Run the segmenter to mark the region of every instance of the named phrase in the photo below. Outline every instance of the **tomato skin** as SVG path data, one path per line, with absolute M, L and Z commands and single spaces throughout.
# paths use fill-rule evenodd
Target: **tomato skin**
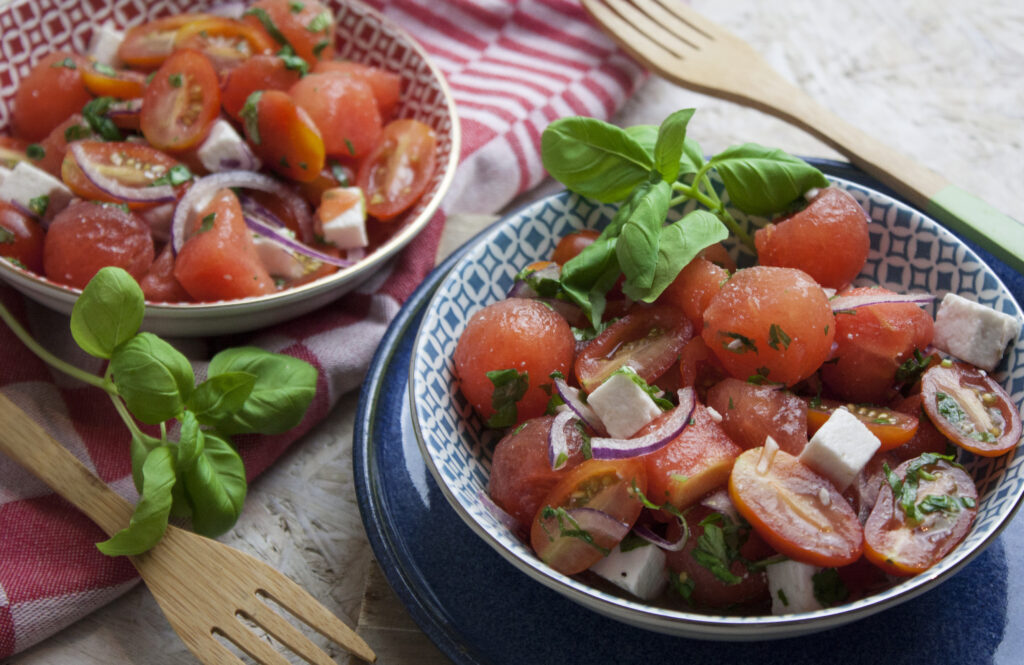
M 805 401 L 788 391 L 767 386 L 753 384 L 730 377 L 723 380 L 708 391 L 707 404 L 723 417 L 721 426 L 731 439 L 744 449 L 748 449 L 764 445 L 766 436 L 771 436 L 781 449 L 793 455 L 799 455 L 808 442 L 808 409 Z
M 367 214 L 381 221 L 388 221 L 396 217 L 415 204 L 425 191 L 436 168 L 436 155 L 437 139 L 433 129 L 424 123 L 411 119 L 393 120 L 385 126 L 377 144 L 360 164 L 357 174 L 357 183 L 367 195 Z
M 862 270 L 870 248 L 867 214 L 850 193 L 835 187 L 821 189 L 804 209 L 781 218 L 755 232 L 755 244 L 760 264 L 802 269 L 823 286 L 838 289 L 846 287 Z
M 352 61 L 321 61 L 316 64 L 312 71 L 316 73 L 336 72 L 348 77 L 364 81 L 371 87 L 382 120 L 386 121 L 392 118 L 400 100 L 402 84 L 401 76 L 395 73 L 369 65 Z
M 564 467 L 558 470 L 552 470 L 549 455 L 549 433 L 556 417 L 542 416 L 526 421 L 521 428 L 516 428 L 500 440 L 494 449 L 488 491 L 495 503 L 515 518 L 525 533 L 533 518 L 541 507 L 543 499 L 559 480 L 571 469 L 584 460 L 582 435 L 568 436 L 569 456 Z
M 967 363 L 945 361 L 926 370 L 921 379 L 923 408 L 929 419 L 943 434 L 959 447 L 981 456 L 996 457 L 1013 450 L 1021 439 L 1022 423 L 1016 406 L 1003 387 L 988 374 Z
M 291 0 L 259 0 L 248 7 L 242 19 L 255 28 L 265 33 L 279 45 L 283 46 L 266 27 L 260 17 L 265 16 L 276 31 L 294 50 L 296 54 L 312 66 L 319 60 L 330 60 L 335 56 L 334 44 L 335 22 L 333 15 L 326 6 L 315 0 L 305 0 L 294 6 L 301 7 L 298 11 L 293 11 Z M 319 29 L 310 29 L 311 25 Z
M 276 289 L 273 280 L 261 263 L 254 247 L 251 234 L 246 226 L 238 199 L 230 189 L 219 190 L 207 205 L 196 213 L 193 223 L 193 233 L 180 249 L 174 267 L 174 276 L 193 299 L 201 302 L 236 299 L 273 293 Z
M 852 563 L 860 557 L 863 549 L 863 530 L 852 508 L 830 482 L 798 461 L 796 457 L 781 450 L 776 451 L 770 462 L 758 469 L 764 448 L 754 448 L 744 452 L 736 459 L 729 482 L 729 493 L 738 511 L 775 550 L 795 560 L 822 567 L 836 567 Z M 828 501 L 823 502 L 821 497 L 827 495 Z
M 821 287 L 802 271 L 790 268 L 758 266 L 738 270 L 711 300 L 704 312 L 703 339 L 732 376 L 744 381 L 758 374 L 768 381 L 790 386 L 812 375 L 830 355 L 836 324 L 828 299 Z
M 703 496 L 726 483 L 735 460 L 742 450 L 712 418 L 704 406 L 697 404 L 691 420 L 678 437 L 660 449 L 641 457 L 646 467 L 648 482 L 648 499 L 659 506 L 667 502 L 681 511 L 699 500 Z M 641 430 L 638 435 L 644 434 L 645 430 Z
M 554 569 L 566 575 L 572 575 L 584 571 L 605 556 L 598 548 L 575 537 L 560 535 L 557 519 L 544 517 L 544 507 L 572 509 L 587 508 L 601 511 L 622 522 L 632 525 L 640 515 L 643 505 L 634 492 L 634 487 L 645 493 L 647 488 L 643 462 L 635 458 L 612 461 L 589 459 L 569 470 L 541 501 L 541 507 L 533 520 L 530 532 L 530 542 L 538 557 Z M 603 534 L 593 533 L 595 545 L 609 550 L 620 542 Z
M 728 376 L 720 361 L 709 349 L 701 336 L 695 335 L 690 341 L 685 344 L 679 355 L 680 386 L 692 386 L 695 390 L 700 401 L 707 403 L 708 390 Z
M 124 39 L 118 48 L 118 60 L 135 69 L 150 70 L 158 68 L 174 50 L 174 40 L 179 30 L 192 22 L 214 18 L 214 14 L 186 13 L 162 18 L 140 24 L 127 30 Z
M 938 430 L 924 411 L 923 404 L 923 397 L 919 392 L 893 403 L 892 409 L 918 419 L 918 426 L 914 436 L 907 442 L 890 450 L 889 453 L 899 462 L 916 457 L 927 452 L 942 454 L 948 453 L 952 444 L 948 438 Z
M 41 274 L 43 270 L 43 251 L 45 234 L 39 223 L 23 213 L 11 203 L 0 200 L 0 256 L 16 261 L 30 271 Z
M 568 234 L 560 239 L 552 255 L 551 260 L 561 266 L 576 256 L 596 240 L 600 232 L 590 229 L 581 229 Z
M 205 54 L 218 72 L 225 72 L 255 55 L 273 52 L 276 43 L 265 31 L 256 29 L 246 22 L 225 17 L 211 17 L 195 20 L 181 27 L 176 33 L 174 39 L 174 50 L 193 49 Z
M 729 271 L 713 262 L 698 256 L 683 268 L 678 275 L 659 297 L 659 302 L 670 304 L 682 310 L 694 326 L 695 332 L 701 332 L 703 325 L 703 314 L 711 300 L 718 292 L 729 277 Z
M 139 281 L 145 300 L 149 302 L 162 303 L 190 302 L 192 299 L 174 276 L 173 272 L 174 268 L 175 258 L 171 244 L 167 243 L 157 256 L 147 272 Z
M 893 396 L 897 370 L 902 363 L 913 357 L 914 351 L 924 349 L 932 342 L 934 323 L 930 315 L 918 306 L 910 303 L 887 303 L 861 307 L 847 312 L 838 312 L 835 317 L 835 337 L 836 347 L 832 361 L 821 367 L 821 377 L 829 393 L 843 400 L 859 403 L 884 404 Z M 892 293 L 887 290 L 874 287 L 862 287 L 848 290 L 844 295 L 857 295 L 867 293 Z
M 901 576 L 914 575 L 925 571 L 939 561 L 965 537 L 976 515 L 977 490 L 971 477 L 963 469 L 944 460 L 939 460 L 923 468 L 934 478 L 920 477 L 917 492 L 918 501 L 929 495 L 967 498 L 971 505 L 961 505 L 954 514 L 941 510 L 925 514 L 920 523 L 912 522 L 900 507 L 896 506 L 892 489 L 887 483 L 882 486 L 878 499 L 864 527 L 866 558 L 889 574 Z M 916 462 L 912 458 L 893 470 L 896 476 L 904 480 L 910 466 Z
M 82 140 L 77 143 L 90 163 L 125 186 L 140 188 L 149 186 L 154 181 L 166 175 L 169 170 L 179 165 L 179 161 L 161 151 L 144 144 L 135 142 L 109 142 L 89 140 Z M 88 200 L 116 203 L 123 202 L 96 186 L 87 177 L 73 154 L 67 151 L 62 164 L 61 175 L 65 183 L 78 197 Z M 125 203 L 131 209 L 147 209 L 159 204 L 147 202 L 129 201 Z M 182 183 L 176 187 L 177 197 L 183 195 L 190 183 Z
M 82 77 L 84 85 L 93 95 L 121 99 L 135 99 L 143 96 L 146 87 L 145 78 L 141 73 L 130 70 L 116 70 L 112 73 L 97 69 L 97 63 L 93 62 L 82 67 Z
M 862 422 L 881 442 L 880 450 L 887 451 L 898 447 L 910 441 L 918 430 L 918 418 L 913 414 L 879 406 L 847 403 L 836 400 L 816 398 L 807 400 L 807 421 L 808 431 L 811 436 L 829 419 L 836 409 L 843 407 Z
M 83 201 L 73 203 L 55 216 L 48 229 L 44 244 L 43 262 L 45 275 L 52 281 L 82 289 L 103 266 L 115 266 L 123 268 L 138 281 L 146 272 L 154 260 L 154 249 L 150 230 L 137 216 L 118 207 Z
M 324 138 L 325 152 L 329 155 L 351 159 L 361 159 L 371 151 L 380 139 L 383 125 L 372 90 L 366 82 L 339 73 L 323 73 L 304 76 L 289 90 L 289 94 L 297 104 L 307 112 Z
M 266 90 L 252 95 L 246 105 L 245 135 L 261 160 L 278 174 L 299 182 L 308 182 L 317 178 L 324 167 L 325 157 L 323 140 L 318 130 L 306 112 L 294 102 L 287 93 L 276 90 Z M 249 108 L 254 108 L 255 123 L 251 122 Z
M 45 55 L 21 81 L 14 96 L 11 114 L 11 127 L 15 136 L 33 142 L 41 140 L 74 113 L 81 111 L 84 105 L 92 99 L 82 80 L 82 68 L 87 66 L 84 58 L 68 51 L 58 50 Z M 67 67 L 64 63 L 73 64 Z
M 283 59 L 275 55 L 259 54 L 247 59 L 223 75 L 221 86 L 221 103 L 225 112 L 238 122 L 242 120 L 240 113 L 250 95 L 257 90 L 273 90 L 288 91 L 302 76 L 298 70 L 288 68 Z
M 576 359 L 574 370 L 578 381 L 588 392 L 594 390 L 609 376 L 624 365 L 629 365 L 650 385 L 676 363 L 681 349 L 692 337 L 692 326 L 676 308 L 655 305 L 634 307 L 623 317 L 609 326 L 581 350 Z
M 193 50 L 182 50 L 172 54 L 157 70 L 144 95 L 139 127 L 149 143 L 158 149 L 174 151 L 186 150 L 200 144 L 219 115 L 221 106 L 218 76 L 209 59 L 200 52 Z
M 474 313 L 458 341 L 454 355 L 455 372 L 462 394 L 486 422 L 496 412 L 491 402 L 495 386 L 485 374 L 490 371 L 513 369 L 528 375 L 528 389 L 517 405 L 517 422 L 521 423 L 545 412 L 550 397 L 543 387 L 551 384 L 550 373 L 558 371 L 567 376 L 573 359 L 575 343 L 571 330 L 565 319 L 538 301 L 528 299 L 510 298 L 491 304 Z

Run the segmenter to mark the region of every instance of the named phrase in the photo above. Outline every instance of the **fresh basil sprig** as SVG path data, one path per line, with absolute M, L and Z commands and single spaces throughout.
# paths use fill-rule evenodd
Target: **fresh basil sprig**
M 71 311 L 71 334 L 78 345 L 90 355 L 110 361 L 102 378 L 68 364 L 39 345 L 0 303 L 0 316 L 23 342 L 42 359 L 70 375 L 107 392 L 132 435 L 130 450 L 133 480 L 141 496 L 128 527 L 96 546 L 107 555 L 137 555 L 151 548 L 162 538 L 170 518 L 190 518 L 194 531 L 213 538 L 231 528 L 239 517 L 247 491 L 245 466 L 230 437 L 235 434 L 252 433 L 277 434 L 299 424 L 316 393 L 317 371 L 309 364 L 296 358 L 249 347 L 225 349 L 211 358 L 206 379 L 197 385 L 189 360 L 161 337 L 139 330 L 144 314 L 144 293 L 131 276 L 120 268 L 109 267 L 101 269 L 85 288 Z M 136 422 L 159 426 L 159 437 L 144 432 Z M 177 424 L 177 438 L 171 435 Z
M 683 109 L 668 116 L 659 126 L 644 125 L 622 128 L 593 118 L 569 117 L 553 121 L 542 134 L 541 153 L 544 166 L 552 176 L 574 192 L 601 202 L 622 204 L 611 222 L 594 243 L 562 267 L 561 282 L 565 297 L 580 305 L 596 327 L 605 309 L 605 296 L 620 276 L 624 276 L 623 292 L 636 301 L 653 302 L 678 274 L 703 249 L 726 238 L 731 231 L 744 245 L 753 246 L 750 236 L 729 213 L 710 181 L 709 172 L 716 169 L 733 204 L 746 213 L 764 215 L 780 212 L 809 189 L 829 186 L 826 178 L 818 169 L 784 152 L 750 143 L 731 147 L 706 161 L 698 144 L 685 135 L 695 109 Z M 690 199 L 706 208 L 694 210 L 676 222 L 666 223 L 670 209 Z

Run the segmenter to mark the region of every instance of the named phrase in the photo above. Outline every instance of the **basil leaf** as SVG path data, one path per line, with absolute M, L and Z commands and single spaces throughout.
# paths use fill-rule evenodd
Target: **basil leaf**
M 87 353 L 98 358 L 110 358 L 115 348 L 134 336 L 141 325 L 145 308 L 143 292 L 135 280 L 124 269 L 113 267 L 103 267 L 88 283 L 74 305 L 71 316 L 70 327 L 74 341 Z
M 247 491 L 245 469 L 241 458 L 229 442 L 214 433 L 205 432 L 204 448 L 191 467 L 183 473 L 186 492 L 192 508 L 192 525 L 196 532 L 209 537 L 215 537 L 224 533 L 234 525 L 240 515 Z
M 677 111 L 669 115 L 660 126 L 654 150 L 655 169 L 659 172 L 668 184 L 676 181 L 680 172 L 680 163 L 683 153 L 687 124 L 695 113 L 695 109 L 690 108 Z
M 528 374 L 513 369 L 486 371 L 486 376 L 494 386 L 491 401 L 495 413 L 487 420 L 487 426 L 496 429 L 509 427 L 515 423 L 518 417 L 517 404 L 524 396 L 529 386 Z
M 679 162 L 679 169 L 676 179 L 689 175 L 696 174 L 704 163 L 703 153 L 698 143 L 692 139 L 686 137 L 683 141 L 683 148 Z M 641 145 L 651 156 L 653 161 L 659 133 L 659 125 L 635 125 L 625 128 L 624 131 Z
M 259 103 L 263 93 L 262 89 L 251 93 L 247 98 L 242 108 L 239 112 L 239 117 L 243 121 L 244 131 L 246 135 L 253 144 L 258 145 L 261 143 L 261 139 L 259 129 Z
M 176 467 L 178 471 L 184 471 L 192 467 L 203 452 L 205 447 L 205 434 L 200 428 L 199 419 L 190 411 L 185 411 L 181 419 L 181 427 L 178 446 L 178 451 Z
M 238 347 L 219 352 L 212 358 L 208 371 L 210 377 L 232 372 L 246 372 L 256 377 L 251 392 L 241 408 L 233 413 L 206 413 L 204 420 L 214 425 L 225 434 L 250 433 L 277 434 L 288 430 L 300 423 L 316 392 L 317 372 L 309 363 L 293 357 L 269 352 L 256 347 Z
M 251 393 L 256 383 L 256 375 L 246 372 L 231 371 L 213 376 L 196 386 L 188 402 L 189 409 L 194 412 L 200 422 L 204 422 L 209 414 L 231 414 L 240 410 Z
M 125 401 L 130 411 L 142 422 L 148 424 L 157 424 L 181 414 L 194 387 L 194 374 L 188 360 L 168 343 L 155 335 L 143 331 L 116 348 L 110 359 L 110 368 L 119 394 Z
M 804 161 L 781 150 L 768 148 L 752 142 L 728 148 L 711 159 L 711 164 L 720 174 L 733 204 L 749 214 L 768 215 L 783 210 L 792 202 L 812 188 L 828 187 L 829 182 L 819 170 Z
M 132 469 L 133 482 L 137 491 L 141 494 L 143 485 L 143 467 L 146 459 L 151 451 L 161 446 L 165 443 L 160 439 L 139 431 L 133 434 L 130 446 L 130 454 Z
M 166 530 L 172 503 L 172 489 L 176 481 L 174 455 L 173 450 L 167 446 L 161 446 L 152 450 L 145 459 L 142 469 L 142 488 L 140 500 L 136 506 L 128 527 L 120 531 L 108 540 L 98 543 L 97 548 L 103 553 L 110 556 L 131 555 L 141 554 L 157 544 Z
M 582 195 L 603 202 L 620 201 L 628 197 L 634 188 L 646 180 L 653 165 L 652 157 L 641 145 L 621 128 L 593 118 L 567 117 L 551 122 L 541 136 L 541 155 L 544 166 L 552 176 L 561 182 L 569 189 Z
M 636 289 L 627 280 L 622 291 L 629 297 L 637 301 L 653 302 L 676 278 L 681 270 L 697 256 L 701 250 L 728 237 L 729 229 L 713 214 L 704 210 L 695 210 L 679 220 L 662 228 L 657 253 L 657 262 L 651 287 L 644 289 Z
M 632 290 L 641 289 L 645 290 L 651 288 L 657 265 L 660 236 L 670 204 L 671 194 L 671 185 L 660 178 L 656 183 L 650 181 L 635 189 L 630 201 L 631 212 L 620 233 L 616 249 L 617 258 L 625 278 L 626 288 Z
M 605 296 L 618 279 L 621 273 L 615 249 L 617 238 L 609 234 L 602 234 L 575 257 L 563 265 L 560 278 L 563 290 L 570 299 L 581 307 L 593 325 L 597 327 L 602 319 L 606 301 Z

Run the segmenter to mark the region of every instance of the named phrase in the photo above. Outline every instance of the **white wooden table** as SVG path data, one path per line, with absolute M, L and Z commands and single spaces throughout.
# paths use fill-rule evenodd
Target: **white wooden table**
M 1018 0 L 774 0 L 692 0 L 693 5 L 754 44 L 780 71 L 842 117 L 925 164 L 1014 217 L 1024 219 L 1024 100 L 1024 4 Z M 299 582 L 366 636 L 384 664 L 448 663 L 412 623 L 374 564 L 357 508 L 350 453 L 357 394 L 345 395 L 331 416 L 253 484 L 239 525 L 224 540 L 269 562 Z M 145 588 L 140 585 L 115 602 L 29 650 L 4 662 L 10 665 L 178 665 L 196 662 L 167 624 Z M 676 108 L 698 107 L 688 133 L 710 154 L 734 143 L 752 140 L 806 156 L 839 157 L 828 148 L 803 133 L 765 115 L 680 89 L 656 78 L 648 81 L 621 113 L 622 124 L 657 123 Z M 447 230 L 442 253 L 454 248 L 478 228 L 481 219 L 453 218 Z M 544 188 L 524 195 L 517 204 L 540 195 Z

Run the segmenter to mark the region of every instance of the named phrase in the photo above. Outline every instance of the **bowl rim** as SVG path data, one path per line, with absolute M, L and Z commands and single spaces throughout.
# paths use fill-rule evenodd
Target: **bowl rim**
M 329 0 L 338 4 L 352 6 L 360 13 L 371 16 L 409 46 L 428 69 L 442 95 L 450 124 L 448 160 L 437 165 L 444 171 L 433 196 L 415 218 L 405 221 L 404 226 L 369 254 L 352 265 L 313 281 L 274 293 L 229 300 L 195 303 L 157 303 L 146 301 L 146 314 L 164 318 L 187 312 L 191 320 L 213 313 L 225 315 L 239 314 L 270 304 L 277 305 L 303 300 L 308 296 L 331 290 L 339 282 L 356 285 L 367 279 L 389 261 L 429 224 L 449 191 L 456 174 L 461 153 L 461 122 L 448 80 L 421 43 L 404 28 L 375 8 L 360 0 Z M 0 275 L 8 284 L 21 291 L 27 284 L 31 284 L 34 299 L 41 297 L 50 298 L 70 308 L 81 294 L 82 289 L 56 283 L 19 266 L 4 257 L 0 257 Z M 20 3 L 0 3 L 0 11 L 9 11 Z
M 445 498 L 464 523 L 505 559 L 531 578 L 575 602 L 619 621 L 658 632 L 700 639 L 737 641 L 786 638 L 829 629 L 864 618 L 912 599 L 952 576 L 985 550 L 1011 522 L 1024 504 L 1024 483 L 1020 488 L 1002 517 L 972 549 L 944 559 L 927 571 L 899 582 L 880 593 L 834 607 L 794 614 L 749 616 L 691 612 L 656 606 L 622 594 L 610 593 L 550 568 L 535 556 L 525 558 L 507 547 L 469 512 L 446 481 L 429 449 L 419 416 L 416 399 L 417 358 L 422 356 L 424 343 L 431 336 L 422 323 L 415 333 L 408 373 L 408 400 L 412 428 L 426 465 Z M 439 282 L 424 309 L 424 324 L 442 299 L 445 282 L 474 259 L 473 247 L 483 247 L 500 235 L 506 226 L 525 221 L 534 209 L 541 209 L 552 199 L 577 197 L 576 203 L 585 202 L 596 207 L 600 205 L 565 189 L 527 203 L 506 215 L 466 243 L 465 250 Z M 926 214 L 894 196 L 867 185 L 826 173 L 833 183 L 877 197 L 932 224 L 939 235 L 947 234 L 968 253 L 968 257 L 985 268 L 986 276 L 995 280 L 997 290 L 1015 305 L 1018 319 L 1022 316 L 1021 304 L 989 265 L 958 237 Z M 1008 465 L 1021 451 L 1019 445 L 1006 457 Z

